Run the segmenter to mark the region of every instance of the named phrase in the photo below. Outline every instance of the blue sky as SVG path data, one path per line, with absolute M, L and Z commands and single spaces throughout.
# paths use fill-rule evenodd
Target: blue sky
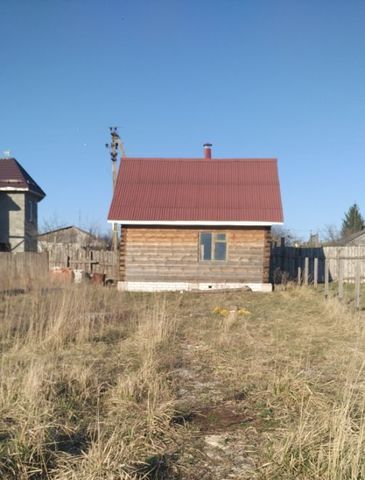
M 213 157 L 278 157 L 286 226 L 299 236 L 306 236 L 331 224 L 340 225 L 345 210 L 356 200 L 365 215 L 364 183 L 365 161 L 365 3 L 361 0 L 25 0 L 0 0 L 1 38 L 0 49 L 0 153 L 9 149 L 48 194 L 40 206 L 40 223 L 54 219 L 70 224 L 79 223 L 85 227 L 97 225 L 104 231 L 111 195 L 111 166 L 105 143 L 109 141 L 108 126 L 118 125 L 128 156 L 201 156 L 204 142 L 213 142 Z

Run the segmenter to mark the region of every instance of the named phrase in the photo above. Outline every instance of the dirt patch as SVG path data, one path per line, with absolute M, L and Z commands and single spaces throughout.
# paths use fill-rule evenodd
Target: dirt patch
M 235 409 L 234 406 L 222 405 L 218 405 L 214 406 L 209 406 L 203 407 L 196 411 L 191 419 L 192 423 L 199 428 L 202 433 L 210 434 L 228 431 L 245 425 L 253 422 L 254 418 L 248 414 L 248 412 Z

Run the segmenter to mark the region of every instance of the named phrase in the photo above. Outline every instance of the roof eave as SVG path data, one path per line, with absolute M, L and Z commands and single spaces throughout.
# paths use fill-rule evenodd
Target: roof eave
M 192 221 L 188 220 L 175 220 L 171 221 L 161 220 L 124 220 L 108 219 L 108 223 L 124 225 L 159 225 L 163 226 L 167 225 L 174 226 L 237 226 L 263 226 L 282 225 L 284 221 L 225 221 L 203 220 L 196 220 Z
M 20 187 L 16 187 L 11 186 L 7 187 L 0 187 L 0 191 L 7 191 L 5 192 L 13 191 L 18 192 L 16 191 L 23 192 L 28 192 L 29 190 L 28 188 Z
M 25 193 L 27 192 L 32 194 L 33 195 L 37 196 L 41 201 L 46 195 L 42 190 L 42 193 L 28 188 L 29 187 L 18 187 L 10 186 L 8 187 L 0 187 L 0 191 L 7 192 L 18 192 Z

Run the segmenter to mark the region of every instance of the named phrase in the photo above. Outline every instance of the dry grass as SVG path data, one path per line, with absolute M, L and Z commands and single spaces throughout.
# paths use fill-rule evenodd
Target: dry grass
M 164 369 L 158 353 L 165 343 L 173 341 L 175 325 L 172 313 L 167 321 L 166 303 L 163 298 L 121 295 L 103 288 L 80 287 L 48 291 L 36 291 L 29 294 L 6 299 L 1 305 L 1 319 L 0 440 L 0 470 L 2 479 L 52 478 L 57 479 L 141 478 L 149 470 L 148 459 L 158 458 L 160 451 L 164 451 L 169 438 L 169 420 L 172 407 L 172 391 L 159 372 Z
M 0 479 L 39 480 L 196 479 L 234 478 L 241 479 L 359 480 L 365 477 L 365 332 L 363 315 L 351 313 L 334 299 L 325 302 L 317 292 L 303 288 L 267 295 L 245 293 L 144 295 L 121 294 L 107 289 L 81 286 L 70 288 L 36 289 L 29 293 L 0 300 Z
M 236 478 L 284 479 L 365 479 L 365 377 L 364 373 L 365 355 L 365 339 L 364 318 L 359 314 L 352 314 L 334 298 L 325 303 L 317 293 L 304 288 L 263 296 L 248 295 L 240 298 L 229 296 L 221 301 L 227 310 L 235 305 L 245 306 L 252 314 L 242 318 L 237 317 L 235 324 L 227 317 L 215 322 L 208 318 L 201 317 L 200 326 L 191 325 L 188 337 L 205 346 L 200 349 L 204 352 L 199 361 L 212 371 L 211 376 L 218 382 L 214 392 L 244 392 L 244 407 L 250 420 L 240 432 L 239 438 L 246 440 L 245 447 L 254 462 L 254 467 L 247 475 Z

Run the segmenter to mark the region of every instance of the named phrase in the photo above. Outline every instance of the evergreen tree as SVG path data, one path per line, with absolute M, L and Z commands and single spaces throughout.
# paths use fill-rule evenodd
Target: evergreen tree
M 349 209 L 346 213 L 342 223 L 342 227 L 341 231 L 342 237 L 345 237 L 362 230 L 364 227 L 364 219 L 361 214 L 358 206 L 355 202 Z

